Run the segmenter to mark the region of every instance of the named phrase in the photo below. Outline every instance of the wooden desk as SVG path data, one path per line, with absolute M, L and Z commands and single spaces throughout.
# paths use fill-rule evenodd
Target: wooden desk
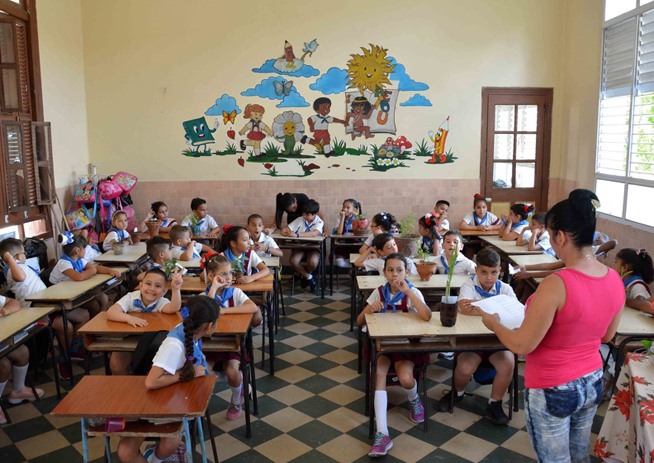
M 96 274 L 87 280 L 81 281 L 65 281 L 49 287 L 27 297 L 26 300 L 38 305 L 56 305 L 62 313 L 63 323 L 67 327 L 67 311 L 71 310 L 82 305 L 97 296 L 119 286 L 122 282 L 123 278 L 115 278 L 106 274 Z M 63 354 L 66 361 L 71 372 L 71 386 L 73 383 L 72 366 L 66 349 L 63 349 Z M 64 344 L 68 346 L 68 337 L 67 330 L 64 330 Z M 124 274 L 129 269 L 119 266 L 116 270 Z
M 407 279 L 417 288 L 422 290 L 427 289 L 446 289 L 447 275 L 443 274 L 433 274 L 429 281 L 424 281 L 420 280 L 419 275 L 410 275 Z M 368 275 L 366 276 L 357 276 L 357 285 L 359 290 L 370 291 L 375 289 L 387 283 L 386 277 L 379 275 Z M 456 289 L 460 288 L 463 283 L 470 278 L 470 276 L 464 275 L 453 275 L 451 284 L 451 288 Z
M 245 292 L 260 292 L 273 291 L 274 276 L 272 274 L 250 283 L 242 284 L 233 284 L 233 288 L 239 288 Z M 204 282 L 198 277 L 192 276 L 184 276 L 181 292 L 186 293 L 199 293 L 204 292 L 206 288 L 210 283 Z
M 319 274 L 321 297 L 324 298 L 325 287 L 326 283 L 326 240 L 324 236 L 310 237 L 286 237 L 277 232 L 271 235 L 271 236 L 281 249 L 316 249 L 320 252 Z
M 201 269 L 200 264 L 201 258 L 195 258 L 187 261 L 177 260 L 178 264 L 185 268 L 192 269 Z M 272 268 L 276 268 L 280 266 L 279 257 L 270 256 L 272 257 L 263 257 L 261 258 L 267 267 Z
M 113 250 L 107 251 L 94 259 L 95 262 L 105 265 L 125 265 L 134 264 L 141 260 L 145 261 L 147 259 L 146 250 L 146 242 L 141 242 L 137 244 L 124 246 L 123 254 L 120 255 L 116 255 Z
M 195 419 L 197 424 L 198 438 L 202 448 L 203 462 L 207 462 L 201 418 L 205 414 L 216 380 L 214 374 L 185 382 L 181 382 L 156 390 L 146 390 L 144 376 L 84 376 L 79 383 L 51 412 L 52 416 L 77 417 L 81 418 L 83 456 L 84 462 L 89 462 L 88 451 L 87 434 L 89 430 L 86 417 L 96 417 L 101 418 L 122 417 L 126 419 L 154 418 L 181 419 L 183 423 L 188 461 L 192 461 L 191 435 L 188 422 L 189 418 Z M 105 444 L 108 450 L 108 437 L 105 437 Z
M 491 236 L 498 236 L 499 232 L 499 229 L 491 230 L 479 230 L 461 229 L 457 229 L 463 237 L 468 237 Z
M 516 265 L 522 267 L 522 266 L 544 264 L 554 263 L 559 261 L 557 258 L 549 254 L 541 253 L 539 254 L 517 255 L 513 254 L 509 256 L 510 261 Z
M 501 254 L 507 255 L 528 254 L 543 254 L 542 250 L 538 251 L 529 251 L 527 246 L 517 246 L 515 240 L 511 241 L 506 241 L 502 240 L 497 236 L 480 236 L 481 240 L 486 244 L 491 246 L 497 250 Z

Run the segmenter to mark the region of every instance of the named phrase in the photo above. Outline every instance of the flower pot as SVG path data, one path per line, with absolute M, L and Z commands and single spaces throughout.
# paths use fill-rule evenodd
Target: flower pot
M 446 327 L 450 327 L 455 326 L 458 312 L 457 305 L 457 296 L 444 297 L 439 305 L 440 319 L 442 326 Z
M 134 231 L 131 235 L 132 241 L 133 244 L 137 244 L 140 243 L 142 234 L 138 231 Z
M 202 234 L 201 230 L 201 226 L 197 225 L 190 225 L 191 233 L 194 236 L 198 236 Z
M 362 235 L 367 234 L 368 231 L 369 221 L 366 217 L 361 219 L 354 219 L 352 223 L 352 232 L 356 235 Z
M 150 237 L 151 238 L 155 236 L 158 236 L 160 227 L 160 223 L 157 221 L 148 221 L 145 223 L 148 229 L 148 233 Z
M 424 281 L 429 281 L 431 277 L 434 273 L 436 266 L 436 262 L 426 261 L 419 261 L 416 265 L 417 270 L 421 280 Z
M 416 256 L 418 248 L 417 240 L 421 238 L 420 235 L 414 234 L 409 234 L 405 235 L 399 235 L 394 237 L 399 252 L 408 258 L 412 258 Z
M 112 247 L 113 251 L 114 251 L 114 255 L 123 255 L 124 252 L 125 242 L 121 242 L 119 243 L 114 243 Z
M 237 283 L 240 278 L 243 277 L 244 273 L 240 271 L 233 271 L 232 274 L 233 284 Z

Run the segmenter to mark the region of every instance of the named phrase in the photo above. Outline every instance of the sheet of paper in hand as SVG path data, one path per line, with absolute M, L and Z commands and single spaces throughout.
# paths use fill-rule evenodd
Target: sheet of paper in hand
M 507 327 L 511 329 L 515 329 L 520 327 L 525 317 L 525 306 L 515 298 L 505 295 L 500 294 L 486 299 L 473 302 L 474 305 L 480 308 L 484 311 L 491 314 L 495 313 L 499 314 L 500 322 Z

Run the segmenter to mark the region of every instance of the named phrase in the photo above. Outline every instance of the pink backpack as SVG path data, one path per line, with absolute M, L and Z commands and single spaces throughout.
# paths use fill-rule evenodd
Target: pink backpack
M 98 190 L 101 198 L 105 200 L 109 200 L 117 198 L 123 194 L 123 190 L 117 183 L 112 180 L 101 180 L 98 184 Z
M 131 174 L 122 171 L 115 174 L 111 179 L 120 186 L 124 194 L 128 194 L 134 187 L 138 181 L 137 177 Z

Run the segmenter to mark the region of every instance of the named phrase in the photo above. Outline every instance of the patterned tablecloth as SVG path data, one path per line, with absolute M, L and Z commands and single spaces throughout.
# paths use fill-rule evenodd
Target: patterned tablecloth
M 626 354 L 625 364 L 618 379 L 616 391 L 612 397 L 606 416 L 594 447 L 594 453 L 604 461 L 609 462 L 617 461 L 634 463 L 647 462 L 654 463 L 654 356 L 635 353 Z

